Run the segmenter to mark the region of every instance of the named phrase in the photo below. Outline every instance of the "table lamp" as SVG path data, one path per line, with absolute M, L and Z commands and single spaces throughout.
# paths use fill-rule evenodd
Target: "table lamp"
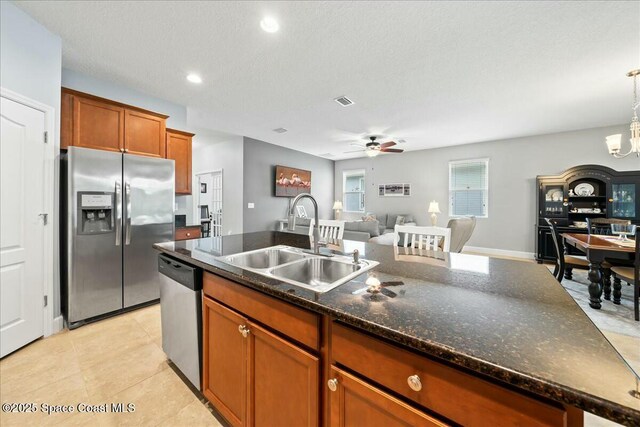
M 340 219 L 340 214 L 343 208 L 343 205 L 341 201 L 337 200 L 338 201 L 335 201 L 332 209 L 335 211 L 335 219 L 338 220 Z
M 431 222 L 432 226 L 436 226 L 437 222 L 437 213 L 440 213 L 438 201 L 437 203 L 435 200 L 430 202 L 428 210 L 428 213 L 431 213 Z

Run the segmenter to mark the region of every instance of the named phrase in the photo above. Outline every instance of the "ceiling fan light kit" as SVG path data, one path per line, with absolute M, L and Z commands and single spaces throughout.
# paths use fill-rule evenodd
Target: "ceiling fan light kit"
M 637 96 L 637 76 L 640 75 L 640 69 L 635 69 L 626 74 L 628 77 L 632 77 L 634 82 L 633 90 L 634 98 L 632 106 L 633 115 L 630 126 L 630 151 L 624 154 L 620 154 L 621 146 L 621 134 L 610 135 L 606 137 L 606 143 L 610 154 L 617 158 L 622 158 L 634 153 L 640 158 L 640 122 L 637 115 L 637 111 L 640 106 Z
M 369 136 L 370 142 L 363 146 L 361 150 L 348 151 L 344 153 L 363 152 L 369 157 L 375 157 L 382 153 L 401 153 L 405 150 L 402 149 L 390 148 L 397 145 L 395 141 L 390 141 L 383 143 L 376 142 L 377 136 Z

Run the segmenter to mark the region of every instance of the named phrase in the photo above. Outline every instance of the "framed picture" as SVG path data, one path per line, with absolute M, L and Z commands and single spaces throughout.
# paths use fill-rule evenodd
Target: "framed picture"
M 304 206 L 298 205 L 297 207 L 296 205 L 297 216 L 300 218 L 308 218 L 306 210 Z
M 200 183 L 200 192 L 203 193 L 207 193 L 207 184 L 205 183 Z
M 379 197 L 407 197 L 411 196 L 411 184 L 379 184 L 378 189 L 378 193 Z
M 302 193 L 311 193 L 311 171 L 277 165 L 275 169 L 275 197 L 294 197 Z

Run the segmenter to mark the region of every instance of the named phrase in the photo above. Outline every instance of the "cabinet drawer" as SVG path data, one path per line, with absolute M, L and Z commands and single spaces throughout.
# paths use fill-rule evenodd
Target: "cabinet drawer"
M 205 272 L 203 282 L 203 289 L 205 294 L 221 302 L 247 316 L 269 327 L 314 350 L 319 350 L 319 315 L 310 312 L 299 308 L 293 305 L 268 296 L 213 274 Z
M 175 241 L 182 240 L 193 239 L 201 237 L 201 230 L 199 226 L 195 226 L 193 227 L 186 227 L 176 228 L 175 233 Z
M 359 373 L 377 383 L 457 423 L 468 426 L 479 425 L 517 425 L 538 426 L 547 425 L 562 426 L 567 425 L 567 415 L 565 410 L 512 391 L 379 340 L 337 323 L 333 323 L 331 337 L 331 356 L 333 361 Z M 417 390 L 411 389 L 410 382 Z
M 446 427 L 446 425 L 423 412 L 403 402 L 383 391 L 363 381 L 332 365 L 330 375 L 335 385 L 333 389 L 329 392 L 328 403 L 330 407 L 330 427 L 357 427 L 361 426 L 374 427 Z

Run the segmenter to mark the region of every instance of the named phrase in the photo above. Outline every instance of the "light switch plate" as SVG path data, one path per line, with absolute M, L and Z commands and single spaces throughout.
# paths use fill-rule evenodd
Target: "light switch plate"
M 254 209 L 255 205 L 254 203 L 248 203 L 248 209 Z

